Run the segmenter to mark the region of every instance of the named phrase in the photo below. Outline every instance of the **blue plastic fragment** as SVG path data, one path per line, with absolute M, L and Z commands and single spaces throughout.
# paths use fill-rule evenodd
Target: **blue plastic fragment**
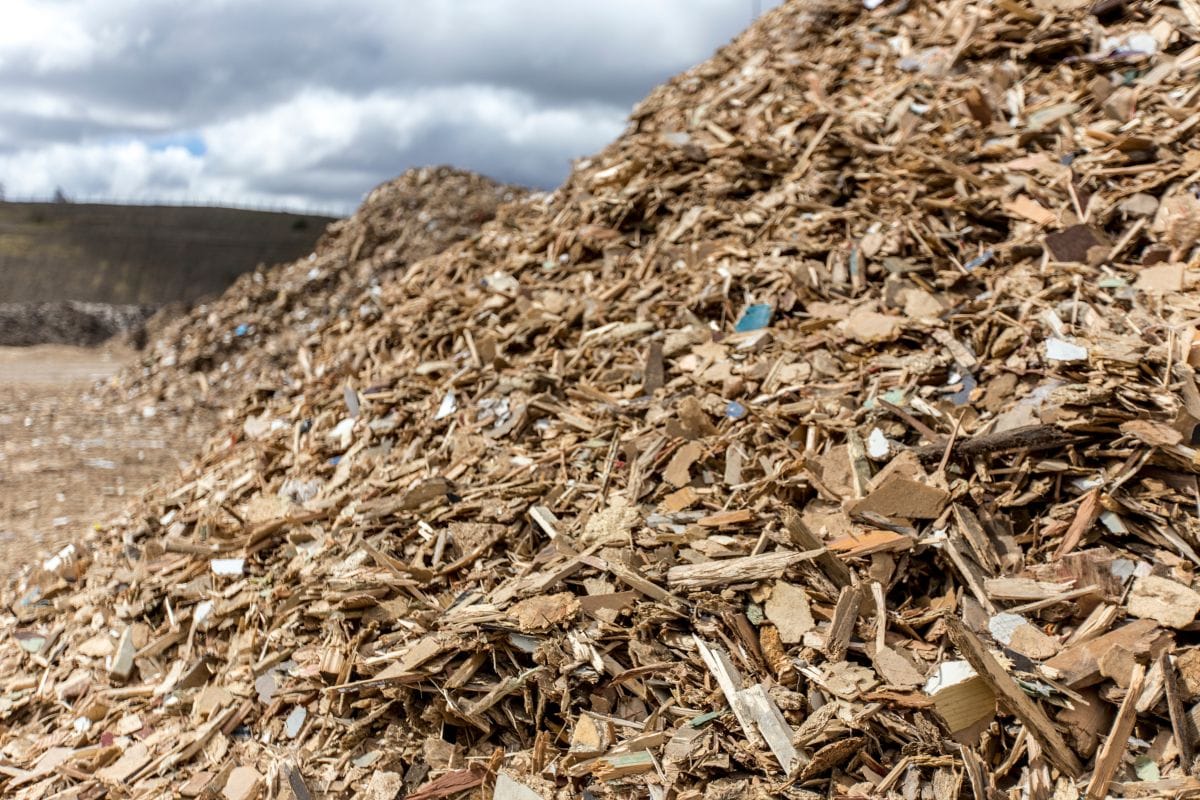
M 972 259 L 964 264 L 964 270 L 971 271 L 988 263 L 994 259 L 994 253 L 992 250 L 988 250 L 980 255 Z
M 725 413 L 728 418 L 735 420 L 739 420 L 743 418 L 747 415 L 748 411 L 746 407 L 737 401 L 728 401 L 726 408 Z
M 244 323 L 238 325 L 235 329 L 235 335 L 239 336 L 244 336 L 248 333 L 249 329 L 249 325 Z
M 735 331 L 740 333 L 758 330 L 766 327 L 770 324 L 772 315 L 772 307 L 768 304 L 751 304 L 745 309 L 735 326 Z
M 342 455 L 338 455 L 332 457 L 328 459 L 327 463 L 333 466 L 337 466 L 342 459 Z

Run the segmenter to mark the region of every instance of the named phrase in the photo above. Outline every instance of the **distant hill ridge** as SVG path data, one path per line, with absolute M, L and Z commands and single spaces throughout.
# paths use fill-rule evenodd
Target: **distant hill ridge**
M 201 206 L 125 205 L 92 203 L 0 202 L 0 303 L 67 301 L 158 306 L 175 302 L 189 303 L 223 291 L 237 276 L 260 265 L 291 261 L 310 253 L 332 217 L 316 215 Z

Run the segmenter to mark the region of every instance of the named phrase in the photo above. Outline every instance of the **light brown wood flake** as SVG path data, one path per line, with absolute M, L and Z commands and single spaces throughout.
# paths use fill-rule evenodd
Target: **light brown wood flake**
M 685 486 L 690 482 L 691 478 L 690 470 L 692 466 L 703 454 L 703 450 L 697 443 L 689 442 L 681 446 L 674 455 L 663 473 L 665 478 L 669 483 L 677 488 Z
M 1127 750 L 1127 742 L 1137 718 L 1136 705 L 1142 689 L 1145 676 L 1144 670 L 1139 664 L 1135 670 L 1125 697 L 1121 704 L 1108 737 L 1097 755 L 1092 777 L 1085 794 L 1086 800 L 1102 800 L 1106 797 L 1111 782 Z
M 1136 578 L 1127 600 L 1127 608 L 1130 615 L 1141 618 L 1154 620 L 1165 626 L 1178 629 L 1189 625 L 1200 612 L 1200 594 L 1189 587 L 1166 578 L 1151 575 Z
M 580 609 L 580 602 L 573 593 L 565 592 L 552 595 L 545 595 L 529 598 L 514 605 L 508 610 L 507 615 L 516 622 L 521 631 L 529 633 L 543 631 L 574 619 Z
M 862 586 L 843 587 L 839 595 L 834 611 L 833 617 L 827 630 L 823 649 L 831 661 L 835 662 L 843 660 L 856 624 L 862 603 Z
M 808 596 L 803 588 L 784 581 L 777 581 L 772 587 L 770 596 L 765 605 L 765 612 L 778 631 L 779 639 L 785 644 L 797 644 L 803 641 L 804 635 L 815 628 L 815 622 L 812 615 Z
M 949 493 L 941 488 L 894 474 L 884 482 L 871 490 L 869 494 L 850 508 L 854 514 L 874 513 L 884 517 L 898 519 L 933 519 L 939 516 L 950 499 Z
M 124 751 L 116 762 L 96 772 L 98 778 L 107 785 L 115 787 L 125 785 L 131 776 L 135 774 L 151 762 L 153 755 L 144 743 L 137 742 L 128 749 Z

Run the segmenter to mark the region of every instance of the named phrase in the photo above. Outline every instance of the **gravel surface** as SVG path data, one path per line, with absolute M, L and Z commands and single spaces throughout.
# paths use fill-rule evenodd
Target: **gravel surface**
M 128 502 L 149 485 L 160 480 L 174 480 L 209 432 L 211 420 L 199 411 L 188 419 L 162 408 L 146 408 L 107 403 L 91 397 L 90 389 L 134 359 L 134 353 L 125 350 L 46 345 L 24 348 L 0 347 L 0 575 L 7 575 L 42 551 L 56 549 L 90 527 L 123 512 Z

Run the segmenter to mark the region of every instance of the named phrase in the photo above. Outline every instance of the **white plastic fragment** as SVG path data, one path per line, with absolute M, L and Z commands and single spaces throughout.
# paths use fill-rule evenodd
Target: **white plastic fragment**
M 520 287 L 519 282 L 511 275 L 502 271 L 496 271 L 484 278 L 484 283 L 487 288 L 498 293 L 510 295 L 516 294 Z
M 890 444 L 882 431 L 878 428 L 874 428 L 869 435 L 866 442 L 867 453 L 870 458 L 877 461 L 882 461 L 889 457 L 891 450 Z
M 335 443 L 343 449 L 349 448 L 353 438 L 353 429 L 355 424 L 355 420 L 351 418 L 345 418 L 340 421 L 327 435 L 328 440 Z
M 193 614 L 193 626 L 199 629 L 208 619 L 214 609 L 214 603 L 209 600 L 205 600 L 198 603 Z
M 1153 55 L 1157 53 L 1159 48 L 1159 42 L 1152 34 L 1145 32 L 1131 32 L 1123 35 L 1104 37 L 1101 41 L 1100 51 L 1107 53 L 1117 52 L 1128 54 L 1140 54 Z
M 994 639 L 1006 645 L 1010 645 L 1014 634 L 1016 630 L 1027 623 L 1025 619 L 1015 614 L 1001 612 L 994 615 L 988 620 L 988 628 Z
M 457 406 L 455 393 L 452 389 L 447 391 L 441 402 L 438 410 L 435 416 L 435 420 L 441 420 L 453 414 L 457 410 Z
M 1063 339 L 1049 338 L 1045 341 L 1045 348 L 1046 358 L 1051 361 L 1070 362 L 1085 361 L 1089 358 L 1087 348 Z
M 1134 576 L 1136 571 L 1136 565 L 1133 561 L 1123 558 L 1115 558 L 1110 565 L 1110 571 L 1112 575 L 1124 581 Z
M 244 571 L 245 559 L 241 558 L 227 558 L 223 559 L 212 559 L 210 563 L 213 574 L 219 576 L 238 576 L 242 575 Z
M 68 544 L 59 551 L 52 557 L 43 563 L 43 568 L 46 572 L 57 573 L 61 569 L 75 560 L 77 553 L 76 545 L 72 544 Z
M 976 676 L 976 672 L 967 661 L 963 660 L 945 661 L 938 665 L 934 673 L 927 681 L 924 687 L 924 691 L 931 695 L 951 686 L 956 685 Z
M 1109 511 L 1105 511 L 1100 514 L 1100 522 L 1112 533 L 1121 535 L 1129 533 L 1128 529 L 1119 515 Z
M 285 721 L 285 734 L 288 738 L 293 739 L 297 737 L 307 717 L 307 709 L 303 706 L 297 705 L 289 714 Z

